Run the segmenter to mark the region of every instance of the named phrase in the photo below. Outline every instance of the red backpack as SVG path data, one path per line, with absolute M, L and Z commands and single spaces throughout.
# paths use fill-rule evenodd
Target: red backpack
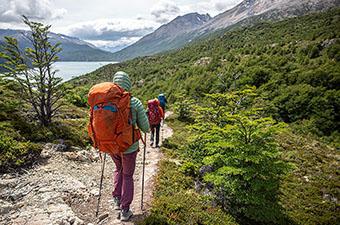
M 157 99 L 153 99 L 148 101 L 148 114 L 149 124 L 152 125 L 156 125 L 160 124 L 161 120 L 163 116 L 163 113 L 158 100 Z
M 90 106 L 90 122 L 88 126 L 88 132 L 93 142 L 94 147 L 99 149 L 99 151 L 105 152 L 111 154 L 115 154 L 123 152 L 126 150 L 141 137 L 140 131 L 133 126 L 132 121 L 132 116 L 130 108 L 130 102 L 131 94 L 112 82 L 105 82 L 93 86 L 90 90 L 88 96 L 88 103 Z

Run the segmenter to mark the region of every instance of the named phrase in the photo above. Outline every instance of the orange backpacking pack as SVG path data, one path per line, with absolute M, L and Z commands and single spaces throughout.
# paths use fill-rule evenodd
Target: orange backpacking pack
M 88 125 L 88 133 L 93 142 L 93 146 L 99 149 L 99 151 L 111 154 L 117 154 L 125 151 L 126 150 L 141 137 L 139 129 L 135 129 L 132 123 L 132 117 L 130 105 L 131 94 L 112 82 L 104 82 L 93 86 L 90 90 L 88 96 L 88 103 L 90 106 L 90 121 Z

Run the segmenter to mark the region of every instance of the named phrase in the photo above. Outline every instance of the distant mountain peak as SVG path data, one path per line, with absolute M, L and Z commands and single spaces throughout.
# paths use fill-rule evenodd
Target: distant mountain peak
M 133 58 L 139 56 L 144 56 L 179 48 L 195 40 L 218 30 L 221 30 L 237 23 L 251 24 L 260 20 L 278 20 L 289 17 L 300 16 L 312 12 L 325 10 L 334 7 L 340 7 L 340 0 L 254 0 L 242 0 L 238 5 L 212 18 L 207 14 L 190 13 L 176 18 L 170 22 L 161 26 L 157 30 L 141 39 L 132 45 L 114 53 L 114 58 L 119 61 Z
M 140 56 L 151 55 L 161 51 L 165 51 L 174 48 L 177 44 L 173 45 L 168 43 L 171 43 L 179 36 L 183 34 L 191 32 L 206 23 L 212 19 L 209 14 L 201 14 L 194 12 L 177 17 L 168 23 L 161 26 L 152 33 L 145 36 L 141 39 L 135 43 L 115 53 L 113 53 L 116 60 L 118 60 Z M 187 42 L 190 40 L 179 40 L 182 42 Z M 128 57 L 125 56 L 128 55 Z
M 237 5 L 233 8 L 226 11 L 220 14 L 215 17 L 198 29 L 198 33 L 201 34 L 207 31 L 211 31 L 219 29 L 225 28 L 242 20 L 248 18 L 252 16 L 263 15 L 263 18 L 269 19 L 280 19 L 293 16 L 300 16 L 310 12 L 323 10 L 328 9 L 332 7 L 340 5 L 340 1 L 338 0 L 273 0 L 244 0 Z
M 179 34 L 177 33 L 182 33 L 187 32 L 200 26 L 212 19 L 210 15 L 208 14 L 200 14 L 196 12 L 192 13 L 191 13 L 180 16 L 178 16 L 174 19 L 168 23 L 163 25 L 156 30 L 156 31 L 152 33 L 157 35 L 155 36 L 171 36 Z
M 174 22 L 178 20 L 188 20 L 192 22 L 199 21 L 206 22 L 211 19 L 211 17 L 208 13 L 206 14 L 200 14 L 196 12 L 192 12 L 194 13 L 189 13 L 181 16 L 177 16 L 175 19 L 168 23 Z

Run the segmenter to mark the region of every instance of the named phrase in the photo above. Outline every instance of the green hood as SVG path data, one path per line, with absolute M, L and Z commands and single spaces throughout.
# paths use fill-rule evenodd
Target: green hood
M 128 74 L 122 71 L 118 71 L 117 74 L 116 72 L 113 78 L 113 82 L 116 84 L 117 84 L 126 91 L 130 91 L 131 87 L 131 82 Z

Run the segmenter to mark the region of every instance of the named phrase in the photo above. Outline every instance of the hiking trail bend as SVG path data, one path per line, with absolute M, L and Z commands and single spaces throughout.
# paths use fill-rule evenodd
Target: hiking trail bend
M 87 225 L 96 224 L 106 225 L 123 224 L 133 224 L 139 219 L 143 217 L 143 213 L 140 208 L 141 200 L 141 187 L 143 151 L 144 145 L 140 141 L 140 151 L 137 156 L 136 167 L 134 175 L 134 198 L 130 207 L 134 214 L 133 218 L 128 222 L 122 222 L 116 218 L 119 212 L 113 209 L 112 197 L 113 181 L 112 177 L 114 168 L 114 164 L 111 158 L 107 157 L 106 161 L 99 214 L 98 218 L 95 217 L 102 163 L 95 150 L 83 150 L 72 146 L 73 151 L 64 152 L 60 150 L 61 145 L 46 144 L 41 154 L 44 160 L 30 169 L 21 174 L 4 174 L 0 176 L 0 224 L 31 225 L 43 225 L 47 224 L 70 225 L 79 225 L 83 224 Z M 158 163 L 162 156 L 160 149 L 150 147 L 150 133 L 147 134 L 144 186 L 144 210 L 148 210 L 151 202 L 154 184 L 154 178 L 158 170 Z M 161 127 L 160 136 L 160 143 L 171 136 L 173 132 L 171 128 L 165 124 Z M 166 117 L 173 113 L 167 112 Z

